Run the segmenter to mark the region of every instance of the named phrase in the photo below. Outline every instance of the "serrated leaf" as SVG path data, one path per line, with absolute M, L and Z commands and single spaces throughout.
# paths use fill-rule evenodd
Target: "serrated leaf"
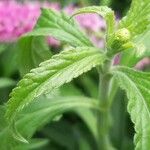
M 26 35 L 24 36 L 51 36 L 59 40 L 70 44 L 73 46 L 92 46 L 92 44 L 90 41 L 83 32 L 81 32 L 77 26 L 73 21 L 72 19 L 71 19 L 67 16 L 65 14 L 56 12 L 50 9 L 42 9 L 42 12 L 40 17 L 34 30 Z
M 122 28 L 127 28 L 131 33 L 133 38 L 134 37 L 137 35 L 142 33 L 147 30 L 147 29 L 150 24 L 150 4 L 149 0 L 132 0 L 132 2 L 130 10 L 128 12 L 127 16 L 126 16 L 121 20 L 119 25 L 121 29 Z
M 31 70 L 31 72 L 25 75 L 23 79 L 19 82 L 17 87 L 14 89 L 10 95 L 11 98 L 7 104 L 8 106 L 6 115 L 9 121 L 12 121 L 18 112 L 23 109 L 23 107 L 27 105 L 37 97 L 43 94 L 49 93 L 50 92 L 59 87 L 65 83 L 70 82 L 72 79 L 77 77 L 83 73 L 88 71 L 92 68 L 98 65 L 101 65 L 106 59 L 106 55 L 101 52 L 98 49 L 86 47 L 80 47 L 78 48 L 64 51 L 59 54 L 52 57 L 51 59 L 44 62 L 40 64 L 38 68 Z
M 107 30 L 108 36 L 112 34 L 114 32 L 115 26 L 115 20 L 114 13 L 111 9 L 106 6 L 88 6 L 90 7 L 85 7 L 78 10 L 73 14 L 73 16 L 84 13 L 96 13 L 101 16 L 106 20 L 107 28 Z
M 129 99 L 128 106 L 128 112 L 130 113 L 131 117 L 132 120 L 135 125 L 135 130 L 136 132 L 134 140 L 135 144 L 135 149 L 138 150 L 148 150 L 150 147 L 150 125 L 149 127 L 150 121 L 150 73 L 146 73 L 138 71 L 125 67 L 116 67 L 118 68 L 114 69 L 113 75 L 115 75 L 113 77 L 122 89 L 126 91 L 128 99 Z
M 19 70 L 21 74 L 21 75 L 25 75 L 27 73 L 33 68 L 37 67 L 42 61 L 49 59 L 52 55 L 50 51 L 46 42 L 45 38 L 41 37 L 35 37 L 31 36 L 29 37 L 25 37 L 20 39 L 18 43 L 19 47 L 18 52 L 18 58 Z

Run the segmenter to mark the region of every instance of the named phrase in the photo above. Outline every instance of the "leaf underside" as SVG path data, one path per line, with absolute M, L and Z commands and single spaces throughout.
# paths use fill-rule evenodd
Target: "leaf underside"
M 150 147 L 150 73 L 146 73 L 138 71 L 125 67 L 118 67 L 114 72 L 114 77 L 113 77 L 122 89 L 126 91 L 128 99 L 129 99 L 128 106 L 128 112 L 130 113 L 131 117 L 131 119 L 135 125 L 135 130 L 136 132 L 134 141 L 135 143 L 135 149 L 138 150 L 148 150 Z

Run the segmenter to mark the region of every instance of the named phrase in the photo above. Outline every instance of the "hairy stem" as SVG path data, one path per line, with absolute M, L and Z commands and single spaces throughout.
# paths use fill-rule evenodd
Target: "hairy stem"
M 110 120 L 110 111 L 108 95 L 110 82 L 110 77 L 107 73 L 110 67 L 110 62 L 107 62 L 100 71 L 99 74 L 100 78 L 99 85 L 99 99 L 100 99 L 99 103 L 100 107 L 106 108 L 104 112 L 101 113 L 98 117 L 98 128 L 99 136 L 99 140 L 98 147 L 99 145 L 99 150 L 109 150 L 113 149 L 111 147 L 109 136 Z

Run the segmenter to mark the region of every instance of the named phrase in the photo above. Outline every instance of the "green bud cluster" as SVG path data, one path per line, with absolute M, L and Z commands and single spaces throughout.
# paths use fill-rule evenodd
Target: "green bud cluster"
M 123 29 L 120 29 L 112 35 L 112 39 L 110 45 L 109 51 L 108 54 L 111 55 L 115 54 L 119 52 L 133 47 L 133 43 L 131 41 L 131 35 L 129 30 L 125 28 L 121 28 Z
M 126 42 L 131 39 L 131 35 L 128 29 L 124 28 L 123 28 L 119 30 L 115 33 L 115 40 L 119 41 L 117 42 L 122 42 L 122 43 Z

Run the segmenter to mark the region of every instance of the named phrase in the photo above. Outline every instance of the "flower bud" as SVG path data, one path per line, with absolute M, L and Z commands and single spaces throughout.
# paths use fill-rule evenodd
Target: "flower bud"
M 126 49 L 129 49 L 132 44 L 131 44 L 132 42 L 130 41 L 131 37 L 130 31 L 128 29 L 124 28 L 120 29 L 115 33 L 114 34 L 111 41 L 109 54 L 112 55 L 117 53 Z
M 123 28 L 119 30 L 115 33 L 115 39 L 119 41 L 117 42 L 121 41 L 119 42 L 126 42 L 130 40 L 131 39 L 131 35 L 128 29 L 124 28 Z

